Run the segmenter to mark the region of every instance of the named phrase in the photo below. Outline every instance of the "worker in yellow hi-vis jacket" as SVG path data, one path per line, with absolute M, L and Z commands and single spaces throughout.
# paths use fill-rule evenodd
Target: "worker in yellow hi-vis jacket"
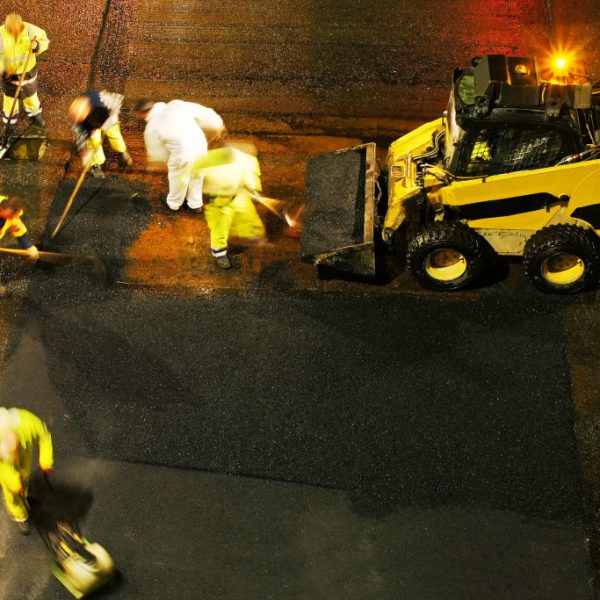
M 8 124 L 13 102 L 21 75 L 25 72 L 25 78 L 20 94 L 26 113 L 32 124 L 41 127 L 45 125 L 42 115 L 42 110 L 40 100 L 38 96 L 38 74 L 36 58 L 48 49 L 49 41 L 45 31 L 39 27 L 23 21 L 21 16 L 16 13 L 10 13 L 6 18 L 4 25 L 0 27 L 0 64 L 2 72 L 2 83 L 4 96 L 3 107 L 3 120 L 4 126 Z M 19 111 L 17 103 L 11 122 L 12 126 L 18 121 Z M 31 49 L 31 57 L 27 59 Z
M 203 190 L 206 198 L 205 211 L 206 220 L 210 230 L 211 250 L 218 266 L 223 269 L 229 269 L 232 265 L 228 255 L 228 244 L 230 240 L 241 246 L 249 246 L 263 243 L 265 236 L 265 228 L 251 198 L 262 190 L 260 166 L 256 155 L 256 149 L 250 145 L 243 144 L 244 152 L 233 145 L 227 149 L 232 155 L 226 164 L 200 169 L 204 176 Z M 202 160 L 195 162 L 194 169 L 201 165 Z
M 23 210 L 23 206 L 21 201 L 18 197 L 14 196 L 9 197 L 0 195 L 0 241 L 8 231 L 15 238 L 22 250 L 26 250 L 29 260 L 36 262 L 39 258 L 39 254 L 38 249 L 29 238 L 27 228 L 22 220 Z M 0 298 L 6 298 L 10 294 L 8 288 L 2 283 L 0 283 Z
M 24 535 L 28 535 L 30 531 L 28 520 L 29 514 L 26 501 L 34 448 L 39 445 L 39 466 L 46 473 L 50 473 L 53 468 L 53 449 L 51 437 L 45 424 L 35 414 L 23 409 L 1 407 L 0 412 L 0 484 L 2 488 L 6 507 L 10 515 Z

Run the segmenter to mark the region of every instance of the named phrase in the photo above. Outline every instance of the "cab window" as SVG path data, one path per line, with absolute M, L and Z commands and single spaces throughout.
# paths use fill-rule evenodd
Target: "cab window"
M 474 177 L 487 176 L 518 171 L 543 168 L 553 166 L 563 157 L 573 152 L 572 144 L 566 143 L 560 130 L 547 128 L 507 127 L 498 128 L 488 127 L 474 131 L 471 136 L 466 136 L 465 142 L 457 175 Z

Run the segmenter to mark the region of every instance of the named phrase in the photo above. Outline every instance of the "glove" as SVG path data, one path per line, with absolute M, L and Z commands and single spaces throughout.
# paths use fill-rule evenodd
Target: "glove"
M 35 262 L 39 260 L 39 252 L 37 247 L 36 246 L 32 246 L 26 250 L 27 254 L 28 260 Z
M 46 475 L 50 475 L 53 471 L 53 467 L 46 467 L 41 469 L 44 474 Z
M 82 151 L 81 154 L 81 160 L 82 164 L 84 167 L 88 167 L 90 165 L 93 155 L 91 151 L 86 149 L 87 150 Z
M 31 43 L 31 49 L 33 53 L 37 53 L 39 49 L 40 46 L 38 41 L 34 39 Z

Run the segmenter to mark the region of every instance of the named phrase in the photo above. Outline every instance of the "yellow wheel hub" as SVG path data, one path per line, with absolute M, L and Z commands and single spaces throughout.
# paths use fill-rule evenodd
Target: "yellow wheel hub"
M 584 275 L 586 268 L 584 261 L 579 256 L 569 253 L 560 253 L 546 259 L 542 265 L 541 270 L 542 276 L 550 283 L 557 285 L 568 285 L 577 282 Z
M 427 274 L 433 279 L 446 282 L 453 281 L 461 277 L 467 270 L 468 265 L 467 260 L 463 254 L 456 250 L 451 248 L 443 248 L 434 251 L 427 256 L 425 263 L 425 269 Z

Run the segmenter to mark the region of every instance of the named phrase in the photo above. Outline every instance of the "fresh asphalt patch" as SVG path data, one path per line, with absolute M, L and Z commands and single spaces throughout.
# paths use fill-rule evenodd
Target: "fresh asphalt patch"
M 328 486 L 395 498 L 399 503 L 466 504 L 514 510 L 541 517 L 580 520 L 583 511 L 562 336 L 546 311 L 516 312 L 514 303 L 451 304 L 447 313 L 436 303 L 403 298 L 269 297 L 262 296 L 188 300 L 150 295 L 140 298 L 120 289 L 95 294 L 78 290 L 49 294 L 53 278 L 48 276 L 47 285 L 34 286 L 17 319 L 16 345 L 23 334 L 39 336 L 54 389 L 36 389 L 35 365 L 18 365 L 8 377 L 26 377 L 30 387 L 26 396 L 39 411 L 61 402 L 69 423 L 85 433 L 84 448 L 73 448 L 68 437 L 59 436 L 58 450 L 117 459 L 242 474 Z M 54 429 L 60 431 L 63 415 L 49 415 Z

